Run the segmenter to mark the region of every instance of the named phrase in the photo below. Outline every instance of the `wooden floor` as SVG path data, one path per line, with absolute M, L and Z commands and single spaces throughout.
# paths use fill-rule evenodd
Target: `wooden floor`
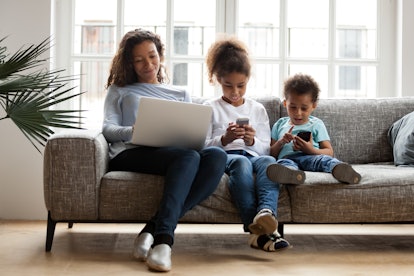
M 247 244 L 248 235 L 241 232 L 241 225 L 192 225 L 184 224 L 177 228 L 172 260 L 173 266 L 169 275 L 238 275 L 376 275 L 414 275 L 414 225 L 285 225 L 285 236 L 294 247 L 282 252 L 270 253 L 250 248 Z M 63 223 L 57 225 L 52 251 L 48 253 L 44 251 L 46 231 L 46 221 L 0 221 L 0 275 L 155 275 L 149 271 L 144 263 L 134 261 L 131 256 L 132 244 L 137 232 L 142 228 L 142 224 L 75 224 L 71 230 Z

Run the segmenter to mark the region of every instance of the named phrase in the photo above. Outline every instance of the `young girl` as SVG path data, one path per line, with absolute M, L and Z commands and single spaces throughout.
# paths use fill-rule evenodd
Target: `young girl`
M 251 66 L 247 49 L 243 43 L 235 38 L 216 41 L 210 48 L 206 60 L 210 83 L 216 82 L 221 86 L 223 96 L 205 103 L 213 107 L 212 125 L 207 137 L 206 146 L 220 146 L 228 153 L 225 171 L 229 176 L 229 189 L 233 200 L 240 213 L 245 232 L 250 232 L 249 242 L 250 246 L 268 251 L 274 251 L 289 247 L 289 243 L 277 234 L 277 205 L 279 193 L 279 184 L 273 182 L 266 176 L 266 168 L 271 164 L 275 163 L 275 159 L 269 155 L 270 143 L 270 135 L 269 118 L 263 105 L 251 99 L 244 97 L 251 72 Z M 236 121 L 244 117 L 244 123 L 240 122 Z
M 114 171 L 129 171 L 161 175 L 165 176 L 164 191 L 157 213 L 145 226 L 135 240 L 133 255 L 136 259 L 146 261 L 150 268 L 157 271 L 169 271 L 171 267 L 171 250 L 174 240 L 174 234 L 178 221 L 185 213 L 210 195 L 216 188 L 224 172 L 226 157 L 225 151 L 217 147 L 208 147 L 198 152 L 190 149 L 171 147 L 152 147 L 131 145 L 127 142 L 131 139 L 139 101 L 142 96 L 167 99 L 177 101 L 190 101 L 190 97 L 187 91 L 165 84 L 166 76 L 163 69 L 164 47 L 158 35 L 142 29 L 138 29 L 125 34 L 113 59 L 107 85 L 108 93 L 105 100 L 104 113 L 103 133 L 110 145 L 110 153 L 109 170 Z

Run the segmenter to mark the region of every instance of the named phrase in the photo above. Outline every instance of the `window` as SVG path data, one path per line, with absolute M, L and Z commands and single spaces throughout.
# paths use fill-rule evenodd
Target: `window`
M 378 87 L 379 79 L 388 76 L 381 76 L 380 72 L 387 72 L 379 68 L 387 68 L 394 57 L 389 53 L 383 59 L 380 37 L 392 37 L 380 28 L 382 19 L 386 17 L 386 22 L 394 21 L 392 12 L 381 8 L 381 4 L 386 4 L 387 0 L 254 0 L 206 0 L 202 1 L 184 0 L 54 0 L 55 22 L 53 31 L 57 44 L 54 61 L 56 67 L 71 68 L 73 74 L 80 74 L 79 89 L 86 92 L 79 102 L 79 107 L 88 110 L 85 127 L 98 129 L 101 125 L 103 102 L 105 95 L 105 86 L 110 63 L 119 42 L 124 33 L 134 28 L 144 28 L 158 33 L 166 45 L 166 61 L 171 84 L 186 87 L 194 96 L 211 97 L 222 94 L 217 88 L 208 83 L 204 60 L 208 49 L 218 33 L 235 34 L 247 44 L 253 56 L 253 72 L 248 89 L 248 96 L 261 96 L 272 95 L 280 97 L 284 79 L 290 75 L 299 72 L 310 74 L 317 80 L 321 88 L 321 97 L 349 97 L 360 98 L 387 95 L 388 91 L 383 91 L 394 84 L 388 84 L 383 87 Z

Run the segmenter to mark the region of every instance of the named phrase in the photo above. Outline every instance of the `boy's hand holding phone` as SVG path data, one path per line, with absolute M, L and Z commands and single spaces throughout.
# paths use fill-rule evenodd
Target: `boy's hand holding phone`
M 296 135 L 299 137 L 304 140 L 304 141 L 309 142 L 311 137 L 311 132 L 309 131 L 302 131 L 304 132 L 300 132 Z
M 294 150 L 298 150 L 307 153 L 309 153 L 312 148 L 313 150 L 313 143 L 311 142 L 312 136 L 311 132 L 305 131 L 307 132 L 299 132 L 296 136 L 300 139 L 294 139 L 293 144 L 293 148 Z

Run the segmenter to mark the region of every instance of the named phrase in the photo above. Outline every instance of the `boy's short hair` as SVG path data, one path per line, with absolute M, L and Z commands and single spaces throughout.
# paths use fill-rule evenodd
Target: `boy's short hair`
M 311 94 L 312 98 L 312 102 L 316 102 L 319 100 L 319 96 L 320 90 L 318 83 L 309 75 L 303 74 L 295 74 L 287 79 L 284 83 L 284 89 L 283 93 L 286 100 L 291 93 L 295 93 L 299 95 L 307 94 Z

